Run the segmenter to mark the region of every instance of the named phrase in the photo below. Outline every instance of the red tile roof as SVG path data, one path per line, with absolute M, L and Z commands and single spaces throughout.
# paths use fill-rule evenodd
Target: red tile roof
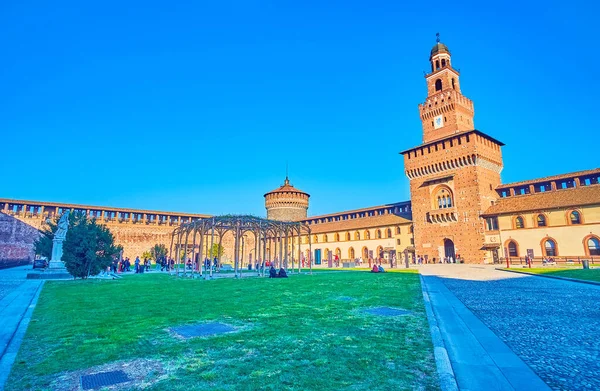
M 411 223 L 411 220 L 405 218 L 394 214 L 386 214 L 388 215 L 383 215 L 360 218 L 336 221 L 332 222 L 313 224 L 310 225 L 311 233 L 315 234 L 340 231 L 347 231 L 377 227 L 390 226 L 402 224 Z
M 487 209 L 483 215 L 486 216 L 492 215 L 511 214 L 522 212 L 574 207 L 588 205 L 600 205 L 600 183 L 595 185 L 557 190 L 523 195 L 519 195 L 498 199 L 496 203 Z

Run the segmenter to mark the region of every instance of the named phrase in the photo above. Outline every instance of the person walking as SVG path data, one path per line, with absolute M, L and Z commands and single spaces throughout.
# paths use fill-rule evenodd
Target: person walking
M 134 264 L 134 269 L 136 274 L 139 273 L 140 261 L 139 256 L 136 256 L 136 258 Z

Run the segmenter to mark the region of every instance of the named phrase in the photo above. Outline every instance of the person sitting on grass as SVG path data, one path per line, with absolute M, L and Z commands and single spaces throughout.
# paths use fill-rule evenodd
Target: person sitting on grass
M 277 272 L 273 265 L 271 265 L 271 267 L 269 271 L 269 278 L 277 278 L 278 276 L 277 277 Z
M 288 278 L 286 271 L 282 268 L 281 267 L 278 274 L 278 278 Z
M 384 268 L 380 265 L 378 267 L 378 271 L 379 273 L 383 273 L 385 272 Z
M 374 264 L 372 269 L 371 272 L 374 273 L 378 273 L 379 271 L 379 267 L 378 269 L 377 265 Z

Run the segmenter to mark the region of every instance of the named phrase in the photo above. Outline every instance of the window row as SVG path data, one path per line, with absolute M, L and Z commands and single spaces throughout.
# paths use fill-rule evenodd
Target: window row
M 382 209 L 368 211 L 362 212 L 351 213 L 335 216 L 331 216 L 314 219 L 309 219 L 303 221 L 310 225 L 349 220 L 368 217 L 381 216 L 387 214 L 399 214 L 408 213 L 412 211 L 410 204 L 406 204 L 402 205 L 394 206 Z
M 594 235 L 590 235 L 582 240 L 586 256 L 600 256 L 600 238 Z M 547 257 L 554 257 L 559 255 L 557 241 L 551 238 L 546 238 L 542 240 L 541 245 L 542 256 Z M 525 253 L 521 254 L 518 243 L 514 240 L 509 240 L 506 245 L 509 257 L 514 257 L 525 256 Z
M 567 224 L 573 225 L 582 224 L 583 222 L 583 218 L 581 212 L 577 210 L 571 210 L 566 213 L 566 218 Z M 537 214 L 534 219 L 534 227 L 544 227 L 548 226 L 548 221 L 547 217 L 543 214 Z M 522 216 L 515 217 L 513 225 L 515 229 L 519 229 L 526 228 L 525 218 Z
M 330 235 L 324 234 L 320 236 L 322 243 L 328 243 Z M 379 229 L 375 231 L 375 239 L 383 239 L 382 231 Z M 385 238 L 392 238 L 392 228 L 385 229 Z M 371 234 L 369 230 L 365 230 L 362 236 L 363 239 L 371 239 Z M 333 242 L 340 242 L 340 234 L 336 232 L 333 236 Z M 352 240 L 352 236 L 350 232 L 347 232 L 344 237 L 346 242 Z M 312 243 L 319 243 L 319 235 L 314 234 L 312 238 Z M 358 230 L 354 234 L 354 240 L 361 240 L 361 234 Z M 400 227 L 396 227 L 396 234 L 400 234 L 401 230 Z M 305 238 L 305 243 L 308 243 L 308 238 Z
M 501 188 L 497 190 L 498 194 L 502 198 L 510 197 L 514 195 L 525 195 L 535 193 L 540 193 L 563 189 L 568 189 L 578 187 L 583 187 L 600 184 L 600 174 L 595 173 L 593 174 L 579 177 L 565 178 L 553 181 L 540 182 L 532 184 L 524 184 L 524 185 L 507 188 Z

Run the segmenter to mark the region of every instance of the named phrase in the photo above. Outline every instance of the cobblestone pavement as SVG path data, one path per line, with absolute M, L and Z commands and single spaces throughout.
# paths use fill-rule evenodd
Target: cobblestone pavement
M 600 339 L 597 334 L 600 323 L 600 286 L 589 285 L 499 271 L 488 267 L 457 265 L 436 265 L 423 268 L 422 273 L 439 275 L 447 287 L 453 293 L 518 355 L 554 390 L 600 390 Z

